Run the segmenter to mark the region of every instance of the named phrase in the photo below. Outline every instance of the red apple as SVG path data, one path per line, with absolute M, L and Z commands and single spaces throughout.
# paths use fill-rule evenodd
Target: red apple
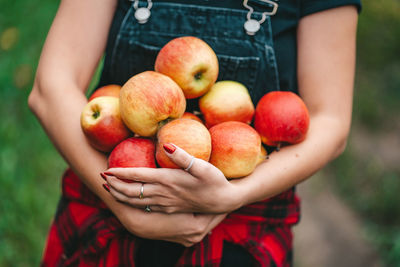
M 261 98 L 257 105 L 255 113 L 254 127 L 259 133 L 263 143 L 269 146 L 275 146 L 279 147 L 282 144 L 294 144 L 302 142 L 305 138 L 309 125 L 309 113 L 305 104 L 299 96 L 294 93 L 286 91 L 276 91 L 268 93 Z
M 186 36 L 173 39 L 162 48 L 157 56 L 155 64 L 155 70 L 172 78 L 182 89 L 185 95 L 185 97 L 189 99 L 198 97 L 206 93 L 217 80 L 219 68 L 217 56 L 211 47 L 205 42 L 198 38 L 190 36 Z
M 81 126 L 84 133 L 93 147 L 104 152 L 109 152 L 119 143 L 130 136 L 130 132 L 126 127 L 123 122 L 120 115 L 119 98 L 108 96 L 101 96 L 94 99 L 87 103 L 87 104 L 82 111 L 81 116 Z
M 182 116 L 181 118 L 192 119 L 197 121 L 203 123 L 203 122 L 199 117 L 194 114 L 189 112 L 185 112 Z
M 155 157 L 155 145 L 153 141 L 149 139 L 132 137 L 127 139 L 126 139 L 120 143 L 113 149 L 108 158 L 108 168 L 121 167 L 143 167 L 156 168 Z
M 260 163 L 261 151 L 261 140 L 259 134 L 252 127 L 245 123 L 233 121 L 228 121 L 216 125 L 209 129 L 212 141 L 212 152 L 209 162 L 222 171 L 227 178 L 238 178 L 246 176 L 253 172 L 256 166 Z
M 172 79 L 165 75 L 152 71 L 147 71 L 136 75 L 129 79 L 123 86 L 120 93 L 120 106 L 122 119 L 129 129 L 141 136 L 151 136 L 155 135 L 160 126 L 172 119 L 179 118 L 185 112 L 186 104 L 186 100 L 181 89 Z
M 156 148 L 156 159 L 159 165 L 164 168 L 181 168 L 171 161 L 164 150 L 163 145 L 167 143 L 173 143 L 197 158 L 208 161 L 211 153 L 211 139 L 210 134 L 206 127 L 201 123 L 195 120 L 180 118 L 172 121 L 163 126 L 159 131 L 157 135 L 158 142 Z
M 101 96 L 110 96 L 119 97 L 121 86 L 112 84 L 113 85 L 106 85 L 97 89 L 93 93 L 89 98 L 88 101 L 90 101 L 95 98 Z
M 212 86 L 208 93 L 201 97 L 199 101 L 199 106 L 204 118 L 207 127 L 209 128 L 217 124 L 227 121 L 238 121 L 250 124 L 254 114 L 254 106 L 246 87 L 240 83 L 233 81 L 219 81 Z

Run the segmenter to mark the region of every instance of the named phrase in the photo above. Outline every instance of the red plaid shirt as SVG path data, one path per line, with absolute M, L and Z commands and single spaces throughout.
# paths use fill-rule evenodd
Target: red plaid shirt
M 130 234 L 107 208 L 79 179 L 71 170 L 67 170 L 63 177 L 63 193 L 54 222 L 51 226 L 41 266 L 135 266 L 134 255 L 142 239 Z M 246 206 L 232 213 L 199 243 L 189 248 L 185 248 L 176 266 L 219 266 L 222 256 L 223 242 L 226 241 L 241 245 L 253 256 L 259 266 L 272 266 L 283 267 L 289 266 L 291 257 L 292 241 L 291 226 L 299 221 L 299 201 L 292 189 L 273 198 Z

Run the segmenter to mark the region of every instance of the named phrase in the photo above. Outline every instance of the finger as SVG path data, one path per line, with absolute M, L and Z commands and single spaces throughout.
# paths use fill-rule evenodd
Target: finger
M 170 143 L 166 143 L 163 147 L 165 151 L 168 156 L 172 161 L 183 169 L 187 171 L 194 176 L 198 177 L 202 177 L 214 174 L 219 170 L 208 162 L 198 158 L 195 158 L 184 150 L 177 146 Z
M 140 183 L 141 182 L 128 183 L 124 182 L 117 178 L 116 177 L 108 176 L 108 179 L 107 179 L 109 186 L 119 193 L 124 195 L 127 197 L 132 198 L 136 198 L 140 200 L 154 196 L 156 191 L 156 186 L 157 185 Z
M 129 168 L 111 168 L 105 171 L 104 174 L 110 176 L 114 176 L 120 179 L 129 180 L 140 182 L 152 183 L 156 183 L 160 182 L 162 176 L 160 172 L 160 169 L 152 168 L 137 167 L 133 168 L 127 167 Z
M 122 202 L 136 208 L 143 209 L 147 206 L 152 206 L 156 207 L 151 198 L 142 198 L 144 199 L 132 198 L 125 196 L 127 195 L 122 194 L 114 189 L 115 188 L 110 187 L 109 190 L 110 193 L 117 201 Z

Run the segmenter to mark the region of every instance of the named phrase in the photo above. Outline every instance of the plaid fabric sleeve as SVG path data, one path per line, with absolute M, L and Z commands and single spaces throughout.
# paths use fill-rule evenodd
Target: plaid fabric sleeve
M 43 256 L 41 266 L 81 266 L 105 266 L 109 267 L 124 266 L 135 266 L 135 254 L 143 239 L 130 234 L 107 208 L 79 179 L 71 170 L 67 170 L 63 177 L 63 186 L 62 195 L 55 218 L 51 226 Z M 231 242 L 245 248 L 254 258 L 256 266 L 272 266 L 283 267 L 290 266 L 292 255 L 292 241 L 291 226 L 299 220 L 299 201 L 295 195 L 294 190 L 290 190 L 272 199 L 244 207 L 230 215 L 199 243 L 192 247 L 185 249 L 176 266 L 219 266 L 221 261 L 224 241 Z

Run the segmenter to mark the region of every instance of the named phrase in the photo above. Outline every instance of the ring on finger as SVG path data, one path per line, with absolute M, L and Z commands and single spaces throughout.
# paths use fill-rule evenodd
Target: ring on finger
M 196 157 L 192 156 L 189 164 L 187 168 L 183 169 L 188 172 L 192 166 L 194 162 L 195 158 Z
M 146 205 L 145 210 L 144 211 L 149 213 L 150 211 L 151 213 L 151 209 L 149 205 Z
M 143 199 L 144 197 L 144 185 L 143 182 L 140 189 L 139 198 L 139 199 Z

